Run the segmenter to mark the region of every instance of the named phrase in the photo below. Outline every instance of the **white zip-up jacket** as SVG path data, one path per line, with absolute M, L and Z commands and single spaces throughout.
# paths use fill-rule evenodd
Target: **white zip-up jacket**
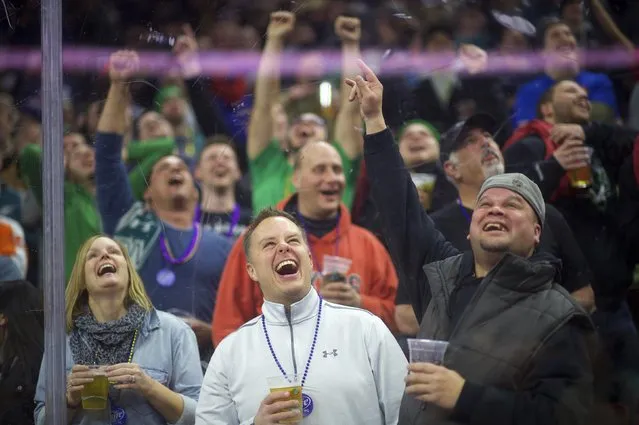
M 385 425 L 397 424 L 400 404 L 405 387 L 404 379 L 407 374 L 407 361 L 396 340 L 381 319 L 364 310 L 322 301 L 322 310 L 315 349 L 303 390 L 313 401 L 313 412 L 300 422 L 305 425 Z M 204 379 L 196 412 L 196 425 L 252 425 L 261 402 L 269 393 L 267 378 L 282 375 L 269 349 L 262 325 L 262 316 L 258 316 L 224 339 L 214 352 Z M 312 343 L 317 320 L 320 298 L 314 288 L 303 299 L 291 306 L 289 314 L 283 305 L 265 301 L 262 309 L 270 339 L 277 358 L 287 374 L 303 375 Z

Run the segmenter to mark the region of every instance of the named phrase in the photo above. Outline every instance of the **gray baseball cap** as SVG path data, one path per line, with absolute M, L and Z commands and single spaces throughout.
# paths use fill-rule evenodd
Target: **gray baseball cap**
M 481 197 L 486 190 L 493 188 L 504 188 L 516 193 L 523 197 L 529 204 L 536 214 L 542 228 L 545 220 L 545 202 L 542 194 L 537 184 L 521 173 L 506 173 L 490 177 L 483 182 L 477 197 L 477 201 Z

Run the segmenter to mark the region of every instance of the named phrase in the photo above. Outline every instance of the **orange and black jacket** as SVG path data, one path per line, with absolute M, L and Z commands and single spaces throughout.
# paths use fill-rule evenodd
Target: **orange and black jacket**
M 348 209 L 342 203 L 338 224 L 335 229 L 320 238 L 307 234 L 314 259 L 315 270 L 322 270 L 324 255 L 334 255 L 350 259 L 352 263 L 349 273 L 349 281 L 359 283 L 359 291 L 361 298 L 361 307 L 373 313 L 382 319 L 392 331 L 397 331 L 394 319 L 394 302 L 398 283 L 396 271 L 389 255 L 383 246 L 371 232 L 352 223 Z M 240 327 L 244 323 L 261 314 L 263 296 L 258 284 L 250 279 L 246 270 L 246 258 L 242 246 L 243 236 L 235 242 L 228 257 L 219 285 L 215 312 L 213 316 L 212 331 L 214 346 L 218 345 L 222 339 Z M 297 196 L 293 195 L 278 204 L 277 209 L 290 210 L 290 206 L 297 201 Z M 314 280 L 314 285 L 318 284 L 319 280 Z

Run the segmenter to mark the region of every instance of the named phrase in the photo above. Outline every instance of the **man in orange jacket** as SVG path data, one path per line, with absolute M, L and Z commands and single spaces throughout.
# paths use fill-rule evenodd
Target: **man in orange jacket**
M 345 173 L 353 170 L 343 170 L 341 158 L 335 148 L 324 142 L 311 142 L 304 147 L 295 166 L 293 180 L 297 193 L 279 203 L 277 208 L 293 214 L 303 224 L 311 250 L 315 272 L 312 282 L 323 298 L 339 304 L 363 308 L 380 317 L 392 331 L 396 330 L 394 319 L 394 302 L 397 285 L 397 275 L 389 255 L 381 243 L 368 230 L 352 224 L 349 210 L 340 202 L 345 185 Z M 218 290 L 216 309 L 214 313 L 212 332 L 215 345 L 246 322 L 260 314 L 263 296 L 257 283 L 251 281 L 246 270 L 247 263 L 243 248 L 243 237 L 237 240 L 228 257 Z M 334 264 L 346 264 L 347 270 L 330 270 Z

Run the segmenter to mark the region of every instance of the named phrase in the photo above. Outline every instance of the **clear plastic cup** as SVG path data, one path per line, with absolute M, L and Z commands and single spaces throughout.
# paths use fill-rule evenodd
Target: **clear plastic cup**
M 301 419 L 302 400 L 302 391 L 301 380 L 298 375 L 281 375 L 273 377 L 267 378 L 267 383 L 271 393 L 280 392 L 288 392 L 289 396 L 288 400 L 297 400 L 299 404 L 299 407 L 290 410 L 299 410 Z M 286 420 L 280 421 L 280 423 L 293 424 L 299 423 L 300 419 L 292 419 L 290 420 Z
M 85 385 L 81 392 L 82 408 L 86 410 L 101 410 L 106 409 L 108 396 L 109 384 L 106 373 L 106 366 L 94 365 L 90 365 L 89 368 L 94 380 L 90 383 Z
M 412 173 L 411 176 L 414 184 L 417 188 L 422 190 L 426 193 L 431 194 L 434 188 L 436 181 L 436 176 L 431 174 L 421 173 Z
M 409 359 L 410 363 L 422 362 L 431 363 L 439 365 L 443 364 L 444 356 L 449 344 L 447 341 L 443 341 L 423 339 L 408 339 L 409 353 Z
M 591 167 L 592 157 L 594 150 L 592 147 L 585 147 L 586 151 L 588 155 L 588 164 L 583 167 L 569 171 L 568 174 L 571 186 L 576 189 L 586 189 L 592 186 L 593 180 L 592 172 Z
M 343 257 L 326 255 L 323 258 L 323 275 L 336 273 L 346 275 L 350 268 L 352 264 L 352 260 Z

